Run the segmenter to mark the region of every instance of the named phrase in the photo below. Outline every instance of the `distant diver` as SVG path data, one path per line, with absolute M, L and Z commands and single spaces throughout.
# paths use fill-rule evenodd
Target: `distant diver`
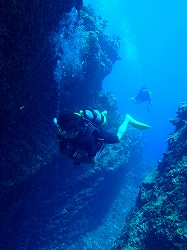
M 150 105 L 154 105 L 153 104 L 151 100 L 151 93 L 145 86 L 143 87 L 142 87 L 135 98 L 130 98 L 130 100 L 131 100 L 136 104 L 140 104 L 140 103 L 148 101 L 148 111 L 150 111 Z
M 144 130 L 150 128 L 150 126 L 139 122 L 135 120 L 129 115 L 127 113 L 125 120 L 119 128 L 117 134 L 107 131 L 103 129 L 89 120 L 89 116 L 87 120 L 83 117 L 85 116 L 78 113 L 62 113 L 56 118 L 54 118 L 54 129 L 58 140 L 60 145 L 60 152 L 68 157 L 73 160 L 75 165 L 80 165 L 81 161 L 83 163 L 92 164 L 96 163 L 96 155 L 103 150 L 105 144 L 112 144 L 119 143 L 121 139 L 126 131 L 128 124 L 138 129 Z

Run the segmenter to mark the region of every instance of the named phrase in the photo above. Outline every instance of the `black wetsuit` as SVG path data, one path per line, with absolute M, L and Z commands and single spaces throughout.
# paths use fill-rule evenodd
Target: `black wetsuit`
M 101 143 L 110 144 L 112 144 L 119 143 L 119 139 L 116 134 L 109 132 L 105 130 L 101 129 L 102 133 L 98 135 L 94 130 L 91 135 L 85 140 L 82 146 L 82 149 L 86 151 L 87 151 L 89 157 L 95 157 L 98 151 L 99 151 L 101 147 L 100 143 L 98 146 L 98 139 L 103 139 L 105 140 Z M 76 140 L 76 139 L 77 138 L 73 139 Z
M 139 92 L 135 99 L 137 103 L 148 101 L 151 102 L 151 100 L 150 91 L 144 87 L 139 91 Z
M 63 148 L 69 149 L 70 155 L 69 153 L 70 158 L 77 150 L 82 150 L 86 151 L 89 157 L 95 157 L 98 151 L 100 151 L 104 145 L 105 144 L 112 144 L 119 143 L 119 140 L 116 134 L 107 131 L 100 128 L 97 129 L 89 127 L 88 126 L 87 131 L 81 129 L 78 131 L 78 135 L 73 139 L 65 139 L 61 138 L 60 143 L 60 147 Z
M 139 92 L 135 98 L 132 98 L 132 101 L 137 104 L 141 104 L 140 103 L 148 101 L 148 111 L 150 111 L 150 105 L 154 105 L 153 104 L 151 100 L 151 93 L 146 87 L 142 87 L 142 88 Z

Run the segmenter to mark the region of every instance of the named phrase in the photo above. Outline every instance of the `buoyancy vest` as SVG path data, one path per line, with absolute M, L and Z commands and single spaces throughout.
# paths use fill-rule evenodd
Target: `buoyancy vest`
M 86 119 L 82 117 L 81 118 L 80 125 L 77 138 L 76 138 L 72 141 L 69 139 L 64 139 L 63 137 L 59 140 L 60 144 L 60 147 L 68 149 L 70 153 L 69 155 L 70 157 L 76 154 L 78 154 L 79 151 L 83 150 L 82 148 L 86 140 L 93 134 L 94 134 L 96 151 L 98 154 L 98 152 L 101 153 L 105 145 L 105 140 L 104 135 L 101 129 L 97 125 Z

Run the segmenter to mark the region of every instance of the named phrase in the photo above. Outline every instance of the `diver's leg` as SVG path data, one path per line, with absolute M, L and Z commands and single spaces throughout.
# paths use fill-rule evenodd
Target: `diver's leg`
M 105 116 L 108 114 L 107 110 L 105 110 L 100 113 Z
M 107 114 L 108 114 L 107 110 L 105 110 L 100 113 L 102 114 L 104 119 L 102 124 L 100 125 L 104 125 L 107 124 Z
M 149 125 L 139 122 L 134 119 L 128 114 L 126 115 L 126 119 L 130 120 L 129 121 L 129 124 L 134 127 L 138 129 L 143 130 L 151 128 Z
M 138 129 L 143 130 L 150 128 L 150 126 L 143 123 L 139 122 L 134 119 L 128 114 L 126 114 L 126 116 L 125 120 L 121 126 L 119 127 L 117 135 L 119 139 L 120 140 L 123 136 L 126 131 L 127 127 L 128 123 L 129 124 L 134 127 Z
M 129 120 L 127 118 L 126 116 L 126 118 L 122 124 L 119 128 L 117 133 L 117 137 L 118 137 L 120 141 L 121 139 L 125 133 L 126 131 Z

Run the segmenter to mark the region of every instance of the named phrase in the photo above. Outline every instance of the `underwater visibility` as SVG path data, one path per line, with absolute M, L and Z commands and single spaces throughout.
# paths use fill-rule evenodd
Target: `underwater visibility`
M 187 250 L 187 102 L 186 98 L 187 66 L 187 21 L 186 17 L 187 5 L 186 0 L 165 2 L 161 1 L 101 0 L 49 0 L 17 1 L 1 1 L 1 36 L 0 40 L 1 52 L 1 86 L 0 101 L 1 151 L 0 185 L 1 203 L 0 210 L 1 222 L 0 247 L 4 250 L 120 250 Z

